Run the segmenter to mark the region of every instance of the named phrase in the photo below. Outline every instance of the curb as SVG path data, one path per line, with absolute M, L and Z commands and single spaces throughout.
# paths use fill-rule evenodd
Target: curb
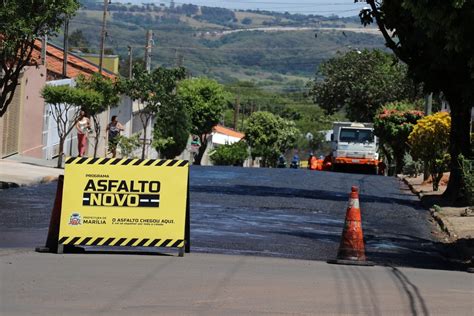
M 421 199 L 424 195 L 422 192 L 416 190 L 412 184 L 405 178 L 407 177 L 397 176 L 400 180 L 401 180 L 409 187 L 410 191 Z
M 20 185 L 16 183 L 12 182 L 10 182 L 0 181 L 0 189 L 4 189 L 15 188 L 20 187 Z
M 458 240 L 458 236 L 455 232 L 455 230 L 450 222 L 441 213 L 443 209 L 437 205 L 430 206 L 424 205 L 421 199 L 424 195 L 423 193 L 416 190 L 412 184 L 404 177 L 399 177 L 409 188 L 412 193 L 418 196 L 423 207 L 428 208 L 432 217 L 436 222 L 442 231 L 448 235 L 451 243 L 452 243 Z M 455 257 L 464 258 L 468 258 L 472 256 L 472 247 L 465 243 L 455 246 L 457 250 L 459 255 Z M 468 265 L 466 271 L 470 273 L 474 273 L 474 258 L 473 256 Z
M 38 184 L 45 184 L 53 182 L 58 180 L 58 176 L 46 176 L 39 178 L 29 182 L 25 184 L 21 184 L 13 182 L 1 181 L 0 182 L 0 190 L 3 189 L 17 188 L 26 186 L 30 186 Z
M 443 215 L 439 213 L 442 211 L 442 208 L 436 205 L 434 207 L 429 209 L 431 214 L 433 218 L 438 224 L 443 232 L 444 232 L 451 238 L 456 239 L 458 238 L 457 234 L 454 233 L 454 229 L 447 219 L 445 219 Z
M 448 236 L 452 238 L 457 238 L 457 236 L 454 232 L 454 230 L 452 226 L 448 221 L 444 219 L 444 216 L 439 212 L 442 212 L 442 208 L 436 205 L 430 206 L 424 205 L 422 201 L 420 201 L 421 203 L 424 207 L 429 209 L 430 213 L 433 218 L 438 224 L 443 232 L 447 233 Z M 421 192 L 417 191 L 411 183 L 404 177 L 398 177 L 408 186 L 412 193 L 418 196 L 420 200 L 425 195 Z

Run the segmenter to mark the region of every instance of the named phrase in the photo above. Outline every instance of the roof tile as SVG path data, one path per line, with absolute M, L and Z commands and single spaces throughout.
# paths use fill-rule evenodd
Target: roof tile
M 87 77 L 89 77 L 93 74 L 99 72 L 98 66 L 72 53 L 68 53 L 67 61 L 68 59 L 67 76 L 69 78 L 74 78 L 82 74 Z M 64 57 L 64 53 L 63 49 L 49 43 L 48 42 L 46 62 L 47 70 L 58 75 L 62 75 Z M 32 59 L 33 63 L 38 63 L 41 59 L 41 54 L 42 42 L 36 39 Z M 117 77 L 116 75 L 104 69 L 102 74 L 106 77 L 113 79 Z
M 234 137 L 242 139 L 245 135 L 246 134 L 241 133 L 229 128 L 227 128 L 221 125 L 215 125 L 213 129 L 214 131 L 225 135 Z

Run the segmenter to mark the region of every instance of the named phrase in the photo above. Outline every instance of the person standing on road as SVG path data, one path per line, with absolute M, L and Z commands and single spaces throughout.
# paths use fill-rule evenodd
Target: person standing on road
M 77 131 L 78 147 L 78 154 L 81 158 L 85 155 L 87 147 L 87 140 L 88 134 L 91 130 L 90 121 L 85 111 L 81 110 L 79 114 L 79 117 L 77 121 L 75 126 Z
M 118 120 L 116 115 L 112 116 L 111 121 L 107 126 L 106 130 L 108 133 L 108 142 L 109 152 L 112 153 L 112 157 L 115 158 L 116 156 L 116 151 L 119 139 L 120 134 L 121 133 L 119 132 L 124 130 L 124 128 Z
M 317 170 L 318 160 L 313 154 L 310 154 L 310 157 L 308 161 L 308 168 L 311 170 Z
M 292 161 L 291 162 L 290 168 L 297 169 L 300 167 L 300 159 L 298 155 L 296 153 L 293 157 Z
M 283 154 L 281 154 L 278 159 L 277 168 L 286 168 L 286 160 Z

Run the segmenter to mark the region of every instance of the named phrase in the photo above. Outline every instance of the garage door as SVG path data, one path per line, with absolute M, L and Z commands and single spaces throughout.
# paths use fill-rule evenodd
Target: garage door
M 3 131 L 2 129 L 3 141 L 1 151 L 2 158 L 18 153 L 19 149 L 20 118 L 21 106 L 21 102 L 23 99 L 23 90 L 21 85 L 18 85 L 11 103 L 8 107 L 7 111 L 3 117 Z

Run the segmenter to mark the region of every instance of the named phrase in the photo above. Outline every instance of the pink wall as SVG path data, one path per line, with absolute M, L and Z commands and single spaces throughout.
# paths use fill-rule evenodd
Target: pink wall
M 21 111 L 20 126 L 20 154 L 26 156 L 42 158 L 42 152 L 43 142 L 42 138 L 43 126 L 44 101 L 40 94 L 41 90 L 45 85 L 46 81 L 46 70 L 44 66 L 40 65 L 41 66 L 31 66 L 26 70 L 23 78 L 24 90 L 24 95 L 23 106 Z

